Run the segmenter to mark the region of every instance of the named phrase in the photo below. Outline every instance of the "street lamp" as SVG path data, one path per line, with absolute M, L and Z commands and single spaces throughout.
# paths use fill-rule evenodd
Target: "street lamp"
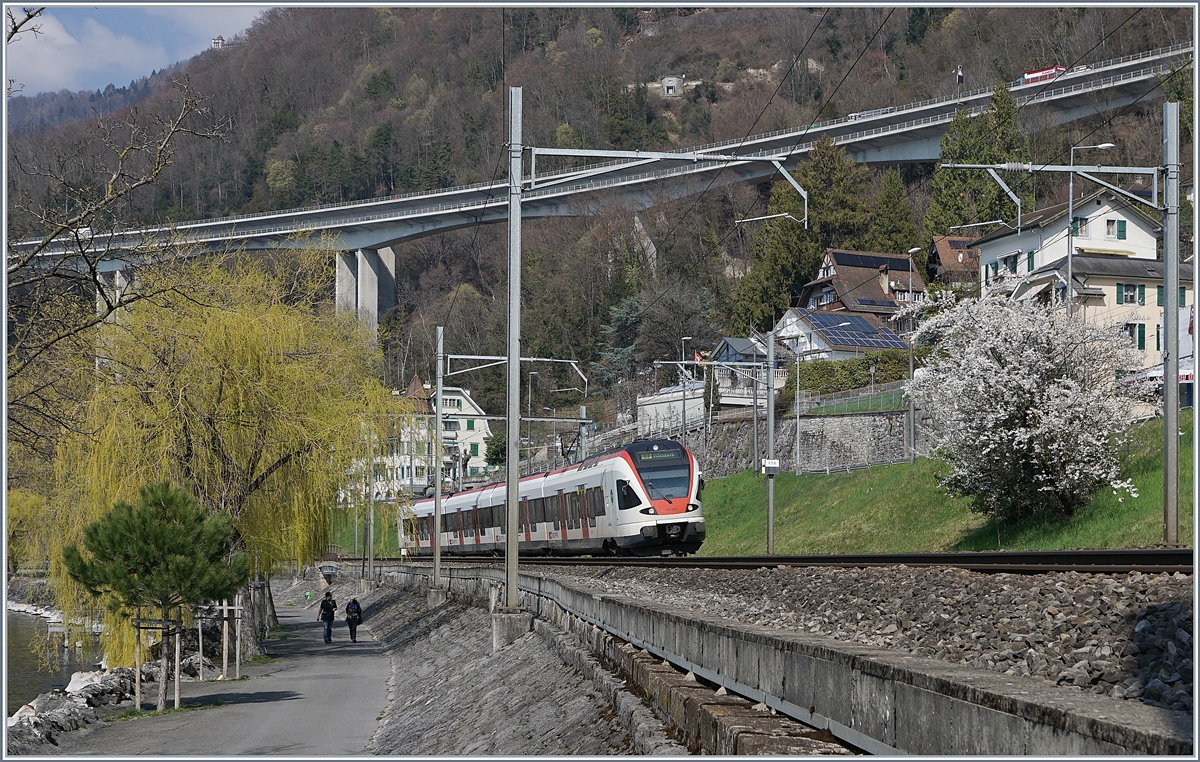
M 915 462 L 915 405 L 910 392 L 909 397 L 909 463 Z M 908 295 L 909 309 L 913 310 L 912 274 L 915 264 L 912 256 L 921 250 L 920 247 L 913 247 L 907 251 L 909 262 L 909 291 Z M 913 319 L 910 312 L 908 337 L 909 359 L 909 379 L 911 384 L 914 374 L 913 335 Z
M 681 363 L 680 367 L 681 373 L 681 397 L 682 401 L 681 408 L 681 444 L 686 447 L 686 385 L 687 381 L 683 364 L 686 360 L 685 346 L 687 341 L 691 340 L 693 336 L 686 336 L 681 338 Z
M 551 468 L 556 468 L 557 462 L 558 447 L 556 429 L 556 420 L 552 424 L 552 463 Z M 545 412 L 550 412 L 552 416 L 556 418 L 556 408 L 544 407 L 541 409 Z
M 1073 207 L 1074 151 L 1088 149 L 1106 150 L 1116 147 L 1112 142 L 1086 146 L 1074 146 L 1069 149 L 1070 158 L 1069 165 L 1072 170 L 1069 174 L 1068 226 L 1067 231 L 1067 261 L 1068 271 L 1067 276 L 1066 309 L 1069 318 L 1072 313 L 1073 291 L 1073 234 L 1075 222 L 1073 215 Z
M 539 374 L 537 371 L 530 371 L 528 375 L 527 417 L 527 419 L 532 419 L 532 407 L 531 403 L 532 397 L 532 377 Z M 527 421 L 527 439 L 530 440 L 530 449 L 527 458 L 527 469 L 531 469 L 532 451 L 532 420 Z

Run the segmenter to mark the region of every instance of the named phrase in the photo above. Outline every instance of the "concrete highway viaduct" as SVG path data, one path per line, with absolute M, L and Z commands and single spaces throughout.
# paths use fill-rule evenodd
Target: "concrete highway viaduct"
M 730 183 L 758 181 L 777 171 L 768 158 L 791 170 L 806 156 L 818 138 L 828 135 L 858 162 L 880 164 L 936 161 L 940 142 L 957 109 L 966 109 L 973 116 L 982 112 L 990 101 L 991 89 L 977 89 L 956 96 L 867 111 L 845 117 L 746 138 L 684 149 L 690 153 L 754 157 L 754 161 L 698 161 L 691 159 L 636 158 L 610 161 L 538 177 L 535 154 L 530 176 L 523 182 L 522 218 L 589 215 L 608 205 L 640 210 Z M 355 312 L 372 327 L 394 306 L 395 256 L 392 247 L 404 241 L 479 224 L 503 222 L 508 215 L 508 186 L 507 180 L 342 204 L 334 204 L 188 222 L 130 231 L 109 240 L 109 249 L 118 252 L 156 240 L 195 255 L 239 248 L 249 251 L 310 245 L 310 236 L 326 236 L 337 252 L 336 309 Z M 1043 129 L 1124 107 L 1146 98 L 1165 74 L 1192 63 L 1192 45 L 1188 42 L 1077 68 L 1049 82 L 1007 83 L 1019 105 L 1037 113 L 1036 128 Z M 105 271 L 122 271 L 131 266 L 117 254 L 102 264 Z M 68 250 L 66 245 L 49 247 L 45 256 L 60 256 Z M 9 245 L 16 251 L 32 242 Z

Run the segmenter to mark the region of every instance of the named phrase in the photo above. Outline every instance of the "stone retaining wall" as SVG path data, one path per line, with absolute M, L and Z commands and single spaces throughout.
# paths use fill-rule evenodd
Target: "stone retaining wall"
M 907 460 L 907 411 L 891 411 L 832 415 L 801 416 L 798 420 L 800 431 L 800 472 L 835 472 Z M 717 424 L 709 429 L 706 445 L 702 428 L 687 432 L 686 443 L 699 460 L 701 469 L 706 478 L 722 478 L 752 467 L 754 423 L 750 420 Z M 787 472 L 795 469 L 797 418 L 776 419 L 775 456 Z M 760 459 L 766 457 L 766 423 L 764 415 L 758 422 Z M 917 453 L 926 455 L 927 443 L 920 424 L 918 428 Z M 664 433 L 666 438 L 679 442 L 679 433 Z

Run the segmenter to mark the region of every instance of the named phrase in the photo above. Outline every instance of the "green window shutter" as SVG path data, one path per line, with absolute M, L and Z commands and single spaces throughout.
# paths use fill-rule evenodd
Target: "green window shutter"
M 1028 272 L 1032 272 L 1034 269 L 1034 254 L 1032 251 L 1027 253 L 1027 261 L 1026 263 Z
M 1145 324 L 1139 323 L 1137 326 L 1137 345 L 1139 350 L 1145 350 Z
M 472 431 L 475 429 L 475 421 L 472 419 L 467 419 L 467 430 Z
M 1180 286 L 1178 290 L 1178 299 L 1177 306 L 1186 306 L 1186 289 L 1184 286 Z
M 1126 226 L 1127 224 L 1125 220 L 1117 220 L 1117 239 L 1122 240 L 1126 239 Z
M 1124 284 L 1120 283 L 1116 283 L 1116 303 L 1119 305 L 1124 303 Z
M 1164 286 L 1160 285 L 1156 287 L 1157 293 L 1157 306 L 1164 306 Z
M 1137 290 L 1138 298 L 1138 305 L 1145 305 L 1145 284 L 1138 284 Z
M 1080 218 L 1074 216 L 1071 223 L 1072 235 L 1078 236 L 1080 231 Z
M 1156 351 L 1161 351 L 1161 326 L 1156 326 Z
M 479 452 L 478 451 L 478 443 L 470 443 L 470 453 L 472 457 L 478 456 Z

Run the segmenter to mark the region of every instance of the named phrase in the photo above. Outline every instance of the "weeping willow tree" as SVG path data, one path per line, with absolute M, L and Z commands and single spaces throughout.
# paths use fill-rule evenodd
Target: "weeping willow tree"
M 384 431 L 387 415 L 403 412 L 380 382 L 381 357 L 375 340 L 352 316 L 332 314 L 332 265 L 328 253 L 306 251 L 267 258 L 240 256 L 198 259 L 138 275 L 159 280 L 156 296 L 124 310 L 98 336 L 97 380 L 82 414 L 88 425 L 63 437 L 55 458 L 56 485 L 49 497 L 51 578 L 58 601 L 69 617 L 86 605 L 86 597 L 61 564 L 61 548 L 81 540 L 83 528 L 118 501 L 134 502 L 140 484 L 166 480 L 189 484 L 206 511 L 227 513 L 234 527 L 234 549 L 249 557 L 254 572 L 267 572 L 281 562 L 307 563 L 324 551 L 336 489 L 361 451 L 364 433 Z M 105 653 L 124 662 L 132 650 L 126 626 L 106 627 Z

